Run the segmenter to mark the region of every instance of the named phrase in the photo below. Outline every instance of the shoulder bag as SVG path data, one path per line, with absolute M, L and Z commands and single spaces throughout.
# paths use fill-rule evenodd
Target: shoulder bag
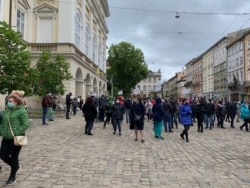
M 22 146 L 27 144 L 28 143 L 27 136 L 24 135 L 20 136 L 15 136 L 12 129 L 9 117 L 10 115 L 10 114 L 9 112 L 8 121 L 9 127 L 14 140 L 14 145 L 18 146 Z

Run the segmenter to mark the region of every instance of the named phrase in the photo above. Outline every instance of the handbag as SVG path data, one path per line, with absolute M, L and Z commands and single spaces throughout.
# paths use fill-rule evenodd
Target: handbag
M 134 114 L 134 118 L 135 122 L 137 122 L 141 121 L 141 115 L 138 115 Z
M 8 121 L 9 126 L 12 136 L 13 136 L 14 144 L 14 145 L 19 146 L 27 145 L 28 142 L 27 137 L 28 136 L 23 135 L 19 136 L 15 136 L 12 129 L 9 118 L 10 114 L 9 112 Z

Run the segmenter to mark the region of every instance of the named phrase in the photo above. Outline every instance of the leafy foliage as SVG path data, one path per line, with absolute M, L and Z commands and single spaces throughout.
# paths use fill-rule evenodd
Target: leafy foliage
M 33 91 L 32 87 L 33 83 L 36 79 L 37 75 L 35 70 L 30 67 L 30 54 L 27 50 L 27 47 L 25 43 L 22 39 L 21 33 L 16 32 L 12 30 L 6 22 L 0 22 L 0 84 L 0 92 L 3 94 L 9 93 L 13 90 L 24 90 L 26 95 L 32 95 Z
M 126 96 L 130 94 L 132 89 L 136 86 L 136 84 L 147 77 L 148 73 L 148 69 L 144 59 L 144 55 L 142 51 L 131 44 L 126 42 L 122 42 L 118 44 L 112 44 L 109 49 L 108 52 L 108 60 L 111 66 L 110 71 L 107 72 L 107 78 L 109 79 L 113 77 L 114 94 L 116 94 L 118 90 L 123 90 L 124 96 Z
M 57 94 L 63 95 L 65 91 L 65 88 L 63 82 L 64 80 L 68 80 L 72 78 L 72 76 L 70 72 L 69 71 L 69 64 L 66 60 L 63 55 L 58 55 L 53 59 L 52 60 L 51 53 L 52 52 L 47 51 L 43 51 L 37 63 L 37 68 L 39 77 L 37 82 L 34 86 L 34 93 L 35 93 L 40 96 L 43 96 L 47 90 L 50 90 L 52 93 Z

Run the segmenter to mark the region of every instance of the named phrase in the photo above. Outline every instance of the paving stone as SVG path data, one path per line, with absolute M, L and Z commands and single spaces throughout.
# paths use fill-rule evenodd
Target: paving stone
M 128 124 L 124 123 L 122 129 L 122 135 L 113 135 L 112 126 L 107 126 L 105 130 L 102 123 L 95 123 L 93 130 L 93 136 L 84 135 L 84 121 L 80 111 L 76 116 L 72 116 L 71 120 L 61 119 L 57 119 L 48 126 L 41 126 L 41 120 L 34 119 L 31 126 L 27 132 L 29 144 L 23 147 L 20 154 L 20 163 L 23 167 L 17 174 L 17 182 L 16 187 L 23 188 L 79 188 L 140 188 L 163 188 L 168 187 L 173 188 L 182 187 L 199 188 L 197 187 L 227 188 L 250 187 L 250 161 L 249 138 L 250 134 L 237 128 L 231 129 L 229 123 L 225 123 L 226 129 L 224 130 L 216 127 L 212 130 L 204 130 L 203 134 L 197 133 L 197 124 L 190 128 L 189 135 L 191 142 L 187 143 L 181 139 L 179 135 L 182 131 L 183 127 L 181 125 L 170 134 L 163 132 L 164 140 L 155 140 L 152 129 L 152 122 L 145 121 L 145 143 L 137 142 L 134 141 L 134 131 L 130 130 Z M 0 174 L 0 186 L 4 184 L 10 174 L 10 169 L 5 163 L 1 162 L 3 170 Z M 234 123 L 238 127 L 242 123 Z

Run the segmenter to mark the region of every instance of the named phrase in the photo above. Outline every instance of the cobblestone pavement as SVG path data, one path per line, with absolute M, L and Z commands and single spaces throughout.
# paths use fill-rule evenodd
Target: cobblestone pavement
M 145 144 L 139 141 L 135 142 L 134 132 L 129 129 L 129 124 L 123 123 L 122 131 L 122 135 L 113 135 L 113 131 L 110 125 L 104 130 L 102 123 L 95 123 L 93 131 L 93 136 L 84 135 L 84 120 L 80 112 L 75 116 L 71 116 L 70 120 L 61 118 L 49 123 L 49 126 L 41 126 L 41 119 L 33 119 L 31 126 L 27 132 L 29 140 L 29 144 L 23 147 L 20 156 L 20 163 L 22 167 L 17 174 L 17 183 L 12 187 L 23 188 L 129 188 L 134 187 L 151 188 L 168 187 L 173 188 L 182 187 L 189 188 L 202 187 L 227 188 L 250 187 L 250 133 L 239 129 L 240 123 L 236 123 L 236 129 L 230 128 L 229 123 L 226 123 L 226 129 L 220 129 L 216 127 L 211 131 L 205 129 L 203 134 L 198 132 L 196 123 L 189 131 L 190 136 L 188 144 L 179 137 L 182 130 L 182 125 L 172 133 L 167 133 L 163 132 L 164 140 L 155 140 L 152 129 L 152 122 L 146 121 L 145 130 Z M 10 171 L 9 167 L 1 161 L 3 170 L 0 174 L 0 186 L 7 180 Z

